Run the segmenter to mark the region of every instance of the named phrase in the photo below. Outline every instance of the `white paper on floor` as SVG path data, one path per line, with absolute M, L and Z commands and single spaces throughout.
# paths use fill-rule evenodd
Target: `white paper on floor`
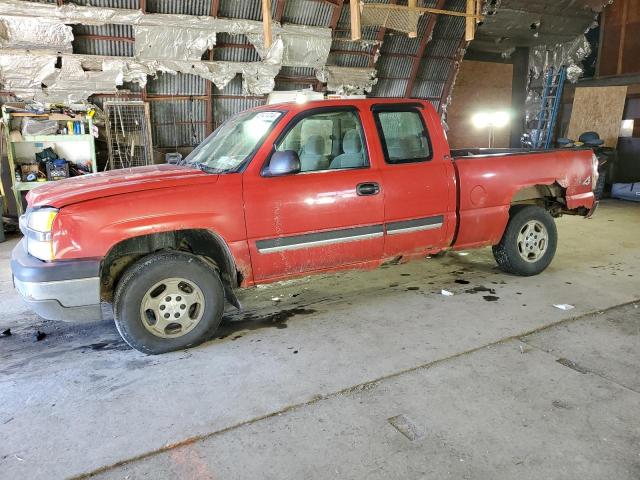
M 559 309 L 567 311 L 568 310 L 575 308 L 573 305 L 567 304 L 554 304 L 553 306 Z
M 442 289 L 441 292 L 442 295 L 445 296 L 453 296 L 454 294 L 454 293 L 447 290 Z

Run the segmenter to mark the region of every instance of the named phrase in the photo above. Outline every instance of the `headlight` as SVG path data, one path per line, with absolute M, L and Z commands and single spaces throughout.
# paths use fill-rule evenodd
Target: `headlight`
M 27 218 L 27 227 L 32 230 L 39 232 L 47 233 L 51 232 L 52 226 L 58 212 L 57 209 L 45 208 L 30 212 Z
M 51 261 L 54 259 L 52 239 L 51 233 L 53 224 L 58 212 L 58 209 L 44 208 L 43 209 L 35 210 L 28 213 L 25 222 L 27 227 L 25 232 L 27 244 L 27 249 L 28 253 L 37 258 L 46 261 Z

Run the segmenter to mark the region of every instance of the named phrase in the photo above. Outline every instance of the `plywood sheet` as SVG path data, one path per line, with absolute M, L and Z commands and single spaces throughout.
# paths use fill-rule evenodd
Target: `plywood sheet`
M 606 146 L 615 148 L 617 145 L 627 93 L 627 86 L 614 86 L 612 87 L 588 87 L 576 88 L 569 127 L 566 137 L 577 140 L 580 135 L 587 131 L 596 131 L 604 141 Z
M 513 66 L 512 64 L 463 60 L 452 94 L 452 102 L 448 109 L 447 120 L 450 129 L 448 133 L 449 142 L 452 148 L 488 147 L 488 130 L 475 128 L 471 120 L 474 114 L 480 112 L 511 111 Z M 494 147 L 498 148 L 509 147 L 510 137 L 510 127 L 495 130 Z

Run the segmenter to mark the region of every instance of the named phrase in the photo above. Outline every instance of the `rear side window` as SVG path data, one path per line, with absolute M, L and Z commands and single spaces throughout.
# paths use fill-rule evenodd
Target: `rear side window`
M 432 156 L 429 137 L 420 112 L 415 109 L 400 109 L 396 110 L 385 110 L 379 111 L 375 114 L 384 150 L 386 162 L 392 164 L 422 162 L 430 160 Z

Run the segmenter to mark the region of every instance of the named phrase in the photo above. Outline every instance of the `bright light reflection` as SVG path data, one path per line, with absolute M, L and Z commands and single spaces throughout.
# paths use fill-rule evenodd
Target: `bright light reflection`
M 471 119 L 474 127 L 478 128 L 493 127 L 498 128 L 502 128 L 509 124 L 510 116 L 508 112 L 504 111 L 496 111 L 494 112 L 479 112 L 473 115 Z

